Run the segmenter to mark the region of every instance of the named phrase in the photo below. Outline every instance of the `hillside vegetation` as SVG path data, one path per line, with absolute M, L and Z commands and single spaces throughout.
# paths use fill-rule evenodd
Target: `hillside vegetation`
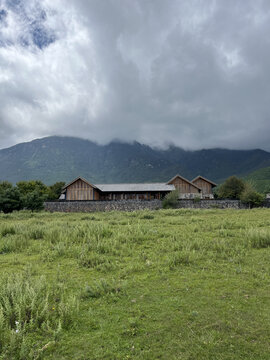
M 24 180 L 40 180 L 49 185 L 59 181 L 69 182 L 75 178 L 81 176 L 94 183 L 157 182 L 166 182 L 178 173 L 190 180 L 199 175 L 206 177 L 213 181 L 220 183 L 231 175 L 244 176 L 256 170 L 270 165 L 270 153 L 258 149 L 245 151 L 237 150 L 215 149 L 192 151 L 186 151 L 173 145 L 166 150 L 154 149 L 136 142 L 132 143 L 113 142 L 107 145 L 99 145 L 91 141 L 69 137 L 59 137 L 55 136 L 36 140 L 0 150 L 0 181 L 6 180 L 14 183 Z
M 255 171 L 246 176 L 244 179 L 252 184 L 257 191 L 263 193 L 270 193 L 270 167 L 266 167 Z
M 59 214 L 21 212 L 0 216 L 0 359 L 82 359 L 138 359 L 255 360 L 269 360 L 270 354 L 269 336 L 270 330 L 269 266 L 270 226 L 270 209 L 240 210 L 181 210 L 146 211 L 129 213 Z

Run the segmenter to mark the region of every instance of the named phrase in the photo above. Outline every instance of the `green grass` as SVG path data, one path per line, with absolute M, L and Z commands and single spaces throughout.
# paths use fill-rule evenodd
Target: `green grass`
M 200 360 L 204 359 L 221 360 L 270 360 L 269 334 L 270 330 L 270 209 L 238 210 L 198 210 L 182 209 L 124 213 L 118 212 L 87 214 L 33 213 L 23 212 L 0 216 L 0 359 L 58 359 L 86 360 L 99 359 L 167 359 Z

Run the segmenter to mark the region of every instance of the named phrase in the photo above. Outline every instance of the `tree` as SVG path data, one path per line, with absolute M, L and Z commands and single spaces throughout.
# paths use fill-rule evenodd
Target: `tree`
M 41 193 L 36 190 L 35 190 L 32 192 L 27 193 L 25 197 L 24 198 L 24 207 L 29 210 L 34 211 L 42 210 L 44 207 L 44 202 L 46 195 L 42 195 Z
M 21 210 L 23 206 L 23 203 L 22 198 L 20 192 L 16 187 L 11 186 L 6 186 L 6 183 L 2 188 L 3 182 L 0 187 L 0 211 L 2 211 L 5 213 L 10 213 L 15 210 Z
M 26 196 L 29 193 L 36 191 L 43 195 L 47 195 L 49 191 L 47 186 L 39 180 L 31 180 L 29 181 L 21 181 L 16 184 L 18 188 L 22 195 Z
M 164 199 L 163 198 L 162 207 L 165 209 L 172 208 L 176 208 L 177 206 L 179 195 L 179 194 L 178 190 L 174 190 L 166 195 Z
M 231 176 L 219 187 L 218 192 L 218 198 L 235 199 L 240 199 L 240 197 L 245 188 L 245 182 L 241 179 L 238 178 L 234 176 Z
M 56 183 L 50 186 L 49 185 L 48 200 L 55 200 L 59 199 L 59 198 L 61 194 L 63 186 L 64 188 L 65 182 L 56 182 Z
M 0 195 L 1 193 L 1 192 L 5 191 L 9 189 L 12 189 L 13 186 L 10 182 L 6 181 L 2 181 L 4 182 L 0 182 Z
M 252 208 L 261 205 L 264 199 L 264 196 L 261 194 L 255 191 L 253 187 L 251 185 L 247 183 L 244 190 L 241 195 L 240 198 L 242 202 L 249 205 L 249 208 Z

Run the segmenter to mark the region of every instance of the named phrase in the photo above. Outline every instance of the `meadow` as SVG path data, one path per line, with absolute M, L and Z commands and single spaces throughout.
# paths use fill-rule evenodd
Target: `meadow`
M 270 209 L 236 210 L 201 210 L 179 209 L 175 210 L 142 211 L 126 213 L 116 212 L 84 214 L 42 213 L 21 212 L 5 215 L 0 213 L 0 360 L 55 359 L 91 360 L 96 359 L 130 359 L 237 360 L 270 360 Z

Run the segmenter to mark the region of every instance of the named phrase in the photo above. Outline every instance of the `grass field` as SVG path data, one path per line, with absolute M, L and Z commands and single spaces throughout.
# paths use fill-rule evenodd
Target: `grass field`
M 0 214 L 0 359 L 76 359 L 136 359 L 253 360 L 270 360 L 270 209 L 240 210 L 184 210 L 172 210 L 146 211 L 130 213 L 60 214 L 19 212 L 9 215 Z

